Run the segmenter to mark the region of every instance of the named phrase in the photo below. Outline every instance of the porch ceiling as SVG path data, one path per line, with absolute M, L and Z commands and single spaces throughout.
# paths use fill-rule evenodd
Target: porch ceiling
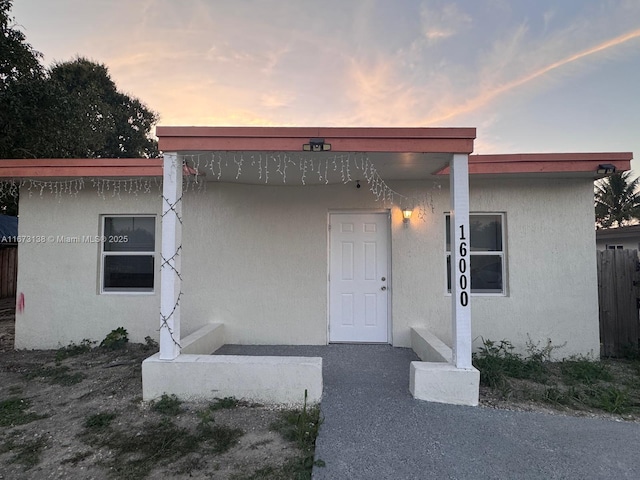
M 349 164 L 349 176 L 351 180 L 366 180 L 362 162 L 368 162 L 384 180 L 420 180 L 436 178 L 436 174 L 448 167 L 453 154 L 447 153 L 336 152 L 294 152 L 248 151 L 218 152 L 193 151 L 181 153 L 187 160 L 192 172 L 196 170 L 208 181 L 214 181 L 249 184 L 286 184 L 295 185 L 300 184 L 301 172 L 306 168 L 304 185 L 312 185 L 344 183 L 344 168 Z M 280 172 L 284 161 L 289 161 L 286 174 L 287 182 L 283 181 L 283 176 Z M 268 181 L 264 178 L 268 166 Z M 241 163 L 241 175 L 237 174 Z

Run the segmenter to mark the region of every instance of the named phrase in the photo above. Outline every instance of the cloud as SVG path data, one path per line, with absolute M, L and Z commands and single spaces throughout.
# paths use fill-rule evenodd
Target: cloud
M 593 55 L 615 47 L 636 39 L 640 37 L 640 29 L 638 29 L 615 37 L 583 50 L 569 55 L 559 60 L 547 64 L 528 73 L 500 85 L 488 88 L 480 93 L 474 98 L 456 106 L 452 106 L 447 112 L 425 119 L 425 123 L 430 124 L 437 123 L 467 113 L 475 111 L 485 106 L 497 98 L 515 89 L 530 83 L 546 75 L 555 70 Z
M 472 20 L 470 16 L 462 11 L 454 3 L 447 3 L 440 9 L 428 7 L 427 4 L 423 4 L 420 9 L 420 16 L 422 27 L 422 33 L 429 43 L 434 43 L 440 40 L 454 36 L 461 30 L 468 27 Z

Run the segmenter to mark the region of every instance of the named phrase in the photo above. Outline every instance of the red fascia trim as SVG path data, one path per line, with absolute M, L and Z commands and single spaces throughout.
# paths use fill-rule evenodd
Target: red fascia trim
M 146 159 L 137 158 L 133 159 L 20 159 L 0 160 L 0 178 L 42 178 L 65 177 L 137 177 L 162 176 L 162 159 Z
M 327 127 L 319 128 L 297 127 L 156 127 L 156 134 L 159 139 L 159 148 L 164 151 L 302 151 L 302 147 L 311 138 L 323 138 L 335 152 L 353 151 L 362 152 L 401 152 L 472 153 L 476 132 L 475 128 L 343 128 Z
M 608 152 L 604 153 L 550 153 L 487 155 L 469 155 L 469 174 L 503 174 L 526 173 L 561 173 L 565 172 L 576 173 L 595 173 L 599 165 L 604 163 L 614 165 L 617 171 L 625 171 L 630 169 L 630 162 L 634 156 L 631 152 Z M 433 173 L 439 175 L 449 175 L 449 166 Z

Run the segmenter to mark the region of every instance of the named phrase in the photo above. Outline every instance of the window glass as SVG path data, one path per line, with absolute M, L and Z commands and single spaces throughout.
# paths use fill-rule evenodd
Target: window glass
M 471 270 L 470 274 L 471 282 L 471 289 L 472 293 L 503 293 L 503 275 L 502 256 L 498 255 L 471 255 L 470 260 Z M 447 290 L 451 291 L 450 258 L 450 254 L 447 257 Z
M 469 219 L 470 233 L 469 237 L 470 247 L 469 255 L 470 269 L 471 293 L 500 294 L 505 293 L 504 277 L 505 267 L 504 263 L 505 259 L 503 247 L 503 214 L 470 214 Z M 450 253 L 450 215 L 445 215 L 446 267 L 447 291 L 451 292 Z
M 153 252 L 155 248 L 155 218 L 151 217 L 105 217 L 105 223 L 104 234 L 105 238 L 104 247 L 104 251 L 118 251 Z
M 502 251 L 502 216 L 497 214 L 483 215 L 475 215 L 471 214 L 469 223 L 471 251 Z M 446 245 L 446 250 L 450 252 L 450 216 L 447 214 L 445 227 Z
M 109 216 L 104 218 L 101 269 L 102 267 L 102 292 L 153 292 L 155 272 L 155 218 L 150 216 Z
M 109 255 L 104 258 L 104 289 L 139 289 L 146 290 L 153 289 L 154 285 L 154 259 L 152 255 L 120 256 Z

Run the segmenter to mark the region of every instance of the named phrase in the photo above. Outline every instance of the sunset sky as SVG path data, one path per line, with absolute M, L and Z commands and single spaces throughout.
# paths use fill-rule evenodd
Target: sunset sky
M 478 130 L 476 153 L 505 153 L 567 151 L 633 151 L 638 159 L 632 165 L 640 174 L 640 0 L 477 0 L 473 1 L 389 0 L 55 0 L 14 0 L 13 15 L 34 48 L 43 53 L 46 65 L 83 56 L 107 65 L 119 89 L 139 98 L 161 115 L 160 125 L 393 126 L 475 126 Z

